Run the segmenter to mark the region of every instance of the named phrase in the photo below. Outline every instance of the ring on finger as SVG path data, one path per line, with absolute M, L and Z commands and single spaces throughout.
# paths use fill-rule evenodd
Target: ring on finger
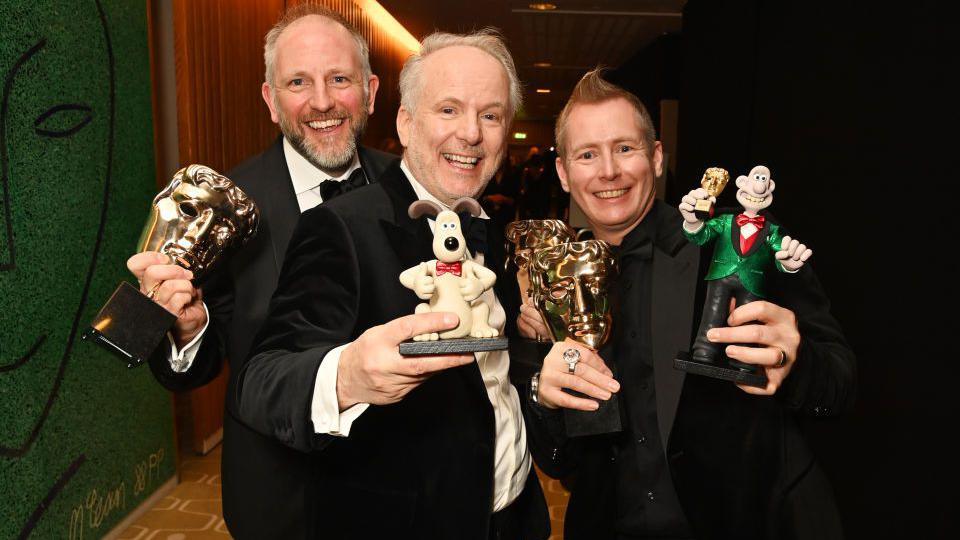
M 581 358 L 580 351 L 574 348 L 571 348 L 564 351 L 562 358 L 567 365 L 567 369 L 568 373 L 573 374 L 575 373 L 576 366 L 579 362 Z
M 785 365 L 787 356 L 785 351 L 782 348 L 774 346 L 775 348 L 779 350 L 780 354 L 780 358 L 774 367 L 777 368 L 781 368 Z

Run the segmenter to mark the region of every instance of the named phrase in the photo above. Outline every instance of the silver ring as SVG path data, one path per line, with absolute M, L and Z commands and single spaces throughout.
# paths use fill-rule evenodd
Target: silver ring
M 529 398 L 531 402 L 535 404 L 539 404 L 539 380 L 540 372 L 535 372 L 531 378 L 529 389 Z
M 562 358 L 567 365 L 567 369 L 568 373 L 573 374 L 575 373 L 576 366 L 579 362 L 581 358 L 580 351 L 574 348 L 571 348 L 564 351 Z
M 776 347 L 780 352 L 781 354 L 780 359 L 775 366 L 775 368 L 781 368 L 785 365 L 787 356 L 785 351 L 781 348 L 780 347 Z

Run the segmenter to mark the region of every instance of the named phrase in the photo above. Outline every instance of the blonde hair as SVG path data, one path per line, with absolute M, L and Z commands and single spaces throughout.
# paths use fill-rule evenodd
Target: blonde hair
M 507 73 L 509 85 L 509 121 L 522 105 L 522 89 L 513 59 L 499 31 L 493 28 L 485 28 L 468 34 L 454 34 L 442 32 L 436 32 L 423 39 L 420 50 L 408 58 L 402 69 L 399 80 L 399 87 L 401 98 L 401 106 L 412 112 L 416 105 L 423 85 L 422 68 L 423 61 L 431 54 L 445 48 L 456 46 L 474 47 L 490 55 L 499 62 Z
M 558 156 L 565 157 L 567 148 L 564 138 L 568 119 L 574 107 L 579 104 L 596 104 L 615 99 L 623 99 L 632 105 L 637 114 L 637 118 L 646 152 L 650 154 L 653 150 L 656 139 L 656 135 L 651 118 L 646 108 L 637 96 L 618 86 L 607 81 L 602 78 L 603 69 L 598 67 L 588 72 L 582 77 L 573 90 L 570 97 L 558 117 L 555 127 L 556 148 Z
M 314 15 L 320 16 L 342 26 L 350 33 L 354 40 L 359 58 L 364 83 L 368 82 L 372 73 L 369 58 L 369 45 L 360 32 L 340 14 L 326 7 L 317 4 L 303 3 L 294 6 L 286 10 L 278 21 L 265 35 L 264 53 L 265 71 L 265 81 L 271 86 L 275 85 L 276 43 L 283 31 L 294 22 L 304 17 Z

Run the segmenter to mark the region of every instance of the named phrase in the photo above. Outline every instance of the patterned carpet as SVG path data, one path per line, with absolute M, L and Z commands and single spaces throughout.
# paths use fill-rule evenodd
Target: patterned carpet
M 222 518 L 220 471 L 221 446 L 217 447 L 206 456 L 197 456 L 184 451 L 180 471 L 181 483 L 167 496 L 126 530 L 118 536 L 118 540 L 222 540 L 231 538 Z M 563 540 L 562 527 L 564 514 L 569 495 L 559 482 L 547 477 L 537 470 L 548 502 L 553 533 L 549 540 Z

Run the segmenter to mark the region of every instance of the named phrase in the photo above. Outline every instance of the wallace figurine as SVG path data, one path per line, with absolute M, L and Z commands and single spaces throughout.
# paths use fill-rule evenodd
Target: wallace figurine
M 743 206 L 743 212 L 739 214 L 721 214 L 704 221 L 695 213 L 697 203 L 704 200 L 716 201 L 716 197 L 703 188 L 694 189 L 682 199 L 679 209 L 684 219 L 683 232 L 689 240 L 701 246 L 716 240 L 712 261 L 705 279 L 709 282 L 701 322 L 692 350 L 688 353 L 680 353 L 675 361 L 675 367 L 689 372 L 761 387 L 766 385 L 766 376 L 753 366 L 727 358 L 723 351 L 726 345 L 710 342 L 706 336 L 709 329 L 725 326 L 730 307 L 730 299 L 734 297 L 737 306 L 765 298 L 764 277 L 771 265 L 775 265 L 780 272 L 797 273 L 813 252 L 803 244 L 783 234 L 779 225 L 772 222 L 760 212 L 772 204 L 775 184 L 767 167 L 758 165 L 753 168 L 747 176 L 739 176 L 736 181 L 738 202 Z

